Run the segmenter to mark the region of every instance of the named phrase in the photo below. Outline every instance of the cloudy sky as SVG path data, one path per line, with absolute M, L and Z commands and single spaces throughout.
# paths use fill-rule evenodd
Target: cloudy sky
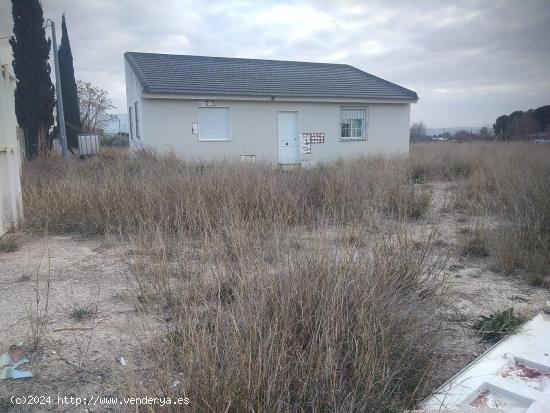
M 518 109 L 527 109 L 550 103 L 550 0 L 481 0 L 441 1 L 437 0 L 347 1 L 285 1 L 209 0 L 195 1 L 173 0 L 96 0 L 90 1 L 42 0 L 45 16 L 60 22 L 61 13 L 66 13 L 77 78 L 90 81 L 109 91 L 118 112 L 126 112 L 123 55 L 124 51 L 135 51 L 347 63 L 416 91 L 420 97 L 419 103 L 413 106 L 412 120 L 422 120 L 430 127 L 479 126 L 492 124 L 496 116 Z M 5 16 L 10 15 L 10 0 L 0 0 L 1 36 L 6 27 Z

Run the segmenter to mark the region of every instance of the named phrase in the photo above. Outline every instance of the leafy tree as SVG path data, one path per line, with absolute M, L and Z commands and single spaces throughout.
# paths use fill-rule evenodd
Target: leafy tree
M 545 105 L 547 106 L 542 106 L 534 110 L 533 115 L 538 124 L 540 132 L 541 131 L 550 130 L 550 105 Z
M 492 137 L 489 131 L 489 128 L 485 126 L 481 128 L 478 135 L 479 135 L 479 139 L 483 140 L 487 140 L 492 139 Z
M 27 157 L 32 158 L 36 156 L 41 146 L 51 149 L 51 140 L 50 129 L 54 123 L 53 110 L 55 104 L 54 93 L 54 88 L 50 78 L 50 66 L 48 61 L 51 44 L 50 40 L 46 39 L 42 7 L 39 0 L 12 0 L 12 13 L 14 25 L 13 31 L 14 35 L 9 40 L 13 53 L 13 68 L 17 80 L 15 94 L 15 109 L 19 126 L 23 128 L 25 133 L 25 145 Z
M 523 138 L 527 135 L 534 133 L 538 131 L 538 125 L 533 115 L 533 110 L 530 110 L 526 112 L 519 111 L 517 112 L 513 112 L 510 116 L 511 119 L 508 127 L 511 137 L 516 138 Z
M 62 20 L 62 32 L 60 46 L 58 51 L 59 67 L 62 89 L 63 103 L 67 136 L 67 143 L 69 148 L 74 148 L 78 147 L 78 135 L 81 130 L 81 125 L 79 103 L 77 91 L 77 86 L 74 74 L 73 59 L 66 23 L 65 15 L 63 13 Z
M 77 83 L 77 90 L 80 109 L 82 130 L 89 132 L 96 132 L 102 130 L 106 125 L 114 116 L 108 113 L 109 110 L 114 108 L 110 99 L 107 91 L 93 85 L 89 82 L 84 82 L 79 80 Z
M 493 126 L 494 133 L 498 140 L 504 140 L 508 138 L 508 131 L 507 127 L 508 123 L 508 117 L 507 115 L 503 115 L 499 117 L 496 120 L 495 124 Z
M 515 111 L 508 115 L 502 115 L 497 118 L 493 127 L 495 135 L 498 139 L 505 140 L 511 138 L 523 138 L 531 134 L 547 130 L 550 130 L 550 105 L 545 105 L 534 110 L 530 108 L 527 112 L 521 111 Z

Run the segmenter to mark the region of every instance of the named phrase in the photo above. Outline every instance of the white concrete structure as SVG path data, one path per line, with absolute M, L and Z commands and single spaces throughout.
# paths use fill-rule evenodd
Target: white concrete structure
M 22 214 L 22 202 L 20 177 L 21 163 L 20 149 L 17 137 L 17 125 L 14 104 L 14 95 L 15 79 L 13 75 L 9 50 L 3 43 L 0 49 L 0 237 L 11 228 L 17 226 Z
M 131 136 L 130 143 L 133 148 L 150 147 L 161 153 L 172 151 L 188 160 L 237 160 L 263 162 L 274 164 L 307 164 L 375 154 L 398 155 L 409 154 L 410 104 L 418 100 L 416 93 L 346 65 L 166 55 L 135 53 L 125 53 L 126 87 Z
M 476 412 L 497 409 L 490 411 L 525 413 L 550 413 L 550 315 L 541 313 L 520 328 L 518 333 L 510 336 L 499 343 L 444 384 L 421 405 L 424 412 L 429 413 L 442 412 Z

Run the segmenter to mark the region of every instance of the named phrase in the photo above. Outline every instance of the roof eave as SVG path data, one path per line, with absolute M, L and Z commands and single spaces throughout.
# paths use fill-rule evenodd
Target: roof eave
M 179 93 L 168 91 L 149 91 L 144 89 L 143 98 L 158 99 L 202 100 L 244 100 L 267 101 L 325 102 L 342 103 L 350 102 L 365 103 L 416 103 L 418 100 L 418 96 L 404 97 L 378 97 L 374 96 L 370 97 L 361 97 L 341 96 L 337 97 L 331 96 L 294 96 L 272 95 L 250 94 L 225 94 L 216 92 Z

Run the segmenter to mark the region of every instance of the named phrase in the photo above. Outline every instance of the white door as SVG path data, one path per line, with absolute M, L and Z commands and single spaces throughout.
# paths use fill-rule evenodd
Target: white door
M 278 130 L 279 152 L 279 164 L 300 164 L 300 153 L 299 130 L 299 112 L 278 112 Z

